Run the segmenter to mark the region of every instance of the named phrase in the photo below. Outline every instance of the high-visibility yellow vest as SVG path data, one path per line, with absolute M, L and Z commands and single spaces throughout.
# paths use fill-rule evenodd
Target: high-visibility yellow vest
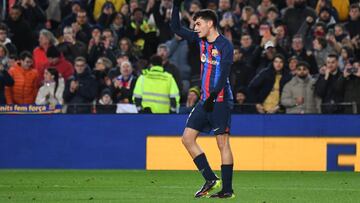
M 170 113 L 170 109 L 173 111 L 177 111 L 179 104 L 180 99 L 179 90 L 174 78 L 170 73 L 164 71 L 163 67 L 159 66 L 153 66 L 148 70 L 144 70 L 142 75 L 138 79 L 136 83 L 133 95 L 133 101 L 137 98 L 142 100 L 142 108 L 150 107 L 153 114 L 154 113 Z M 176 101 L 176 109 L 171 109 L 170 100 L 173 97 Z
M 152 32 L 156 32 L 157 28 L 152 25 L 149 24 L 147 20 L 143 20 L 141 25 L 140 26 L 140 30 L 147 34 L 148 33 Z M 138 47 L 141 49 L 139 50 L 143 50 L 145 43 L 145 39 L 141 38 L 136 40 L 135 40 L 134 44 Z M 133 20 L 130 24 L 130 26 L 134 29 L 136 29 L 136 24 Z

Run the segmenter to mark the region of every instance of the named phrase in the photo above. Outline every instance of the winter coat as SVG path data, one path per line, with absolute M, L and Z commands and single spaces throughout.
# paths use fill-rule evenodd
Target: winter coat
M 63 95 L 64 102 L 68 105 L 67 109 L 67 113 L 91 113 L 91 104 L 95 98 L 97 93 L 97 83 L 95 77 L 91 74 L 90 69 L 91 68 L 86 68 L 86 69 L 83 73 L 79 74 L 76 73 L 66 81 L 65 89 Z M 74 93 L 70 92 L 70 85 L 72 81 L 77 81 L 79 84 L 78 88 Z
M 5 93 L 5 87 L 8 86 L 12 86 L 14 85 L 14 81 L 10 75 L 9 75 L 8 71 L 4 70 L 0 72 L 0 104 L 6 104 Z
M 11 87 L 6 87 L 5 91 L 7 104 L 32 104 L 36 101 L 35 100 L 38 90 L 38 74 L 37 70 L 33 68 L 26 70 L 20 66 L 16 64 L 16 65 L 10 68 L 8 72 L 13 79 L 15 84 Z
M 286 113 L 293 113 L 297 114 L 304 113 L 318 113 L 321 111 L 317 107 L 316 99 L 314 91 L 315 87 L 316 80 L 312 78 L 309 75 L 307 78 L 303 79 L 299 78 L 300 77 L 295 76 L 285 85 L 282 91 L 281 98 L 281 103 L 286 109 Z M 304 99 L 304 103 L 300 105 L 296 105 L 296 98 L 299 97 L 303 97 Z
M 343 101 L 346 102 L 356 102 L 357 104 L 357 112 L 359 115 L 360 109 L 360 78 L 356 76 L 352 75 L 350 75 L 347 79 L 342 76 L 339 77 L 336 84 L 336 92 L 343 95 Z M 353 112 L 353 106 L 345 106 L 345 108 L 344 113 L 348 114 L 352 114 Z
M 330 74 L 328 80 L 325 80 L 325 75 L 320 75 L 316 83 L 315 87 L 315 91 L 316 95 L 320 97 L 322 100 L 321 113 L 327 114 L 336 113 L 342 113 L 342 107 L 334 104 L 337 103 L 342 102 L 342 97 L 336 91 L 336 85 L 337 81 L 341 75 L 341 71 L 337 71 L 336 74 Z
M 258 103 L 263 103 L 267 97 L 270 93 L 273 87 L 274 86 L 276 73 L 274 68 L 272 64 L 269 67 L 263 70 L 255 76 L 255 78 L 250 82 L 249 87 L 249 92 L 251 99 L 250 103 L 251 102 Z M 280 97 L 283 88 L 286 83 L 291 80 L 291 76 L 289 72 L 285 69 L 284 68 L 281 72 L 282 78 L 281 76 L 280 85 Z

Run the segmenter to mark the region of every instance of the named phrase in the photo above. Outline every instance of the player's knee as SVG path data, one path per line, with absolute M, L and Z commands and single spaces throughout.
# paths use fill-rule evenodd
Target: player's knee
M 193 139 L 186 136 L 182 136 L 182 142 L 184 146 L 191 146 L 194 142 L 194 140 Z

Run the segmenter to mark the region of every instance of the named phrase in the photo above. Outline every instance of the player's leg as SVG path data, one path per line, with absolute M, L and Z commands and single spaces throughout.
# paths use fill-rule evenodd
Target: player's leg
M 211 121 L 213 125 L 214 130 L 214 134 L 216 135 L 217 144 L 220 152 L 221 158 L 222 163 L 221 168 L 223 187 L 221 191 L 209 197 L 216 198 L 233 198 L 234 196 L 232 187 L 233 165 L 233 157 L 230 145 L 229 137 L 231 120 L 231 106 L 226 103 L 215 103 L 214 111 L 211 116 Z
M 232 186 L 233 168 L 233 157 L 230 145 L 229 138 L 229 134 L 220 134 L 216 136 L 217 144 L 220 151 L 222 164 L 221 167 L 221 173 L 223 186 L 221 191 L 217 193 L 210 196 L 212 198 L 234 198 L 235 196 L 233 192 Z
M 220 187 L 221 183 L 218 177 L 214 173 L 211 168 L 207 160 L 206 156 L 196 141 L 200 131 L 208 131 L 209 127 L 206 115 L 201 104 L 198 104 L 193 110 L 188 119 L 182 138 L 182 142 L 185 147 L 192 158 L 199 171 L 200 171 L 206 182 L 200 189 L 200 190 L 195 193 L 195 197 L 203 197 L 209 193 L 212 190 L 218 187 Z

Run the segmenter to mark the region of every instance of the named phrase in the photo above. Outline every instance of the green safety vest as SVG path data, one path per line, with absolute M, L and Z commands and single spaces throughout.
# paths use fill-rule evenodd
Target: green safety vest
M 138 98 L 142 99 L 141 108 L 150 107 L 153 113 L 169 113 L 171 109 L 173 111 L 177 111 L 179 104 L 180 99 L 179 90 L 174 78 L 171 74 L 165 71 L 163 67 L 159 66 L 153 66 L 148 70 L 144 70 L 142 75 L 138 79 L 136 83 L 133 95 L 133 99 Z M 171 98 L 174 98 L 176 101 L 176 109 L 172 109 L 171 108 L 170 101 Z

